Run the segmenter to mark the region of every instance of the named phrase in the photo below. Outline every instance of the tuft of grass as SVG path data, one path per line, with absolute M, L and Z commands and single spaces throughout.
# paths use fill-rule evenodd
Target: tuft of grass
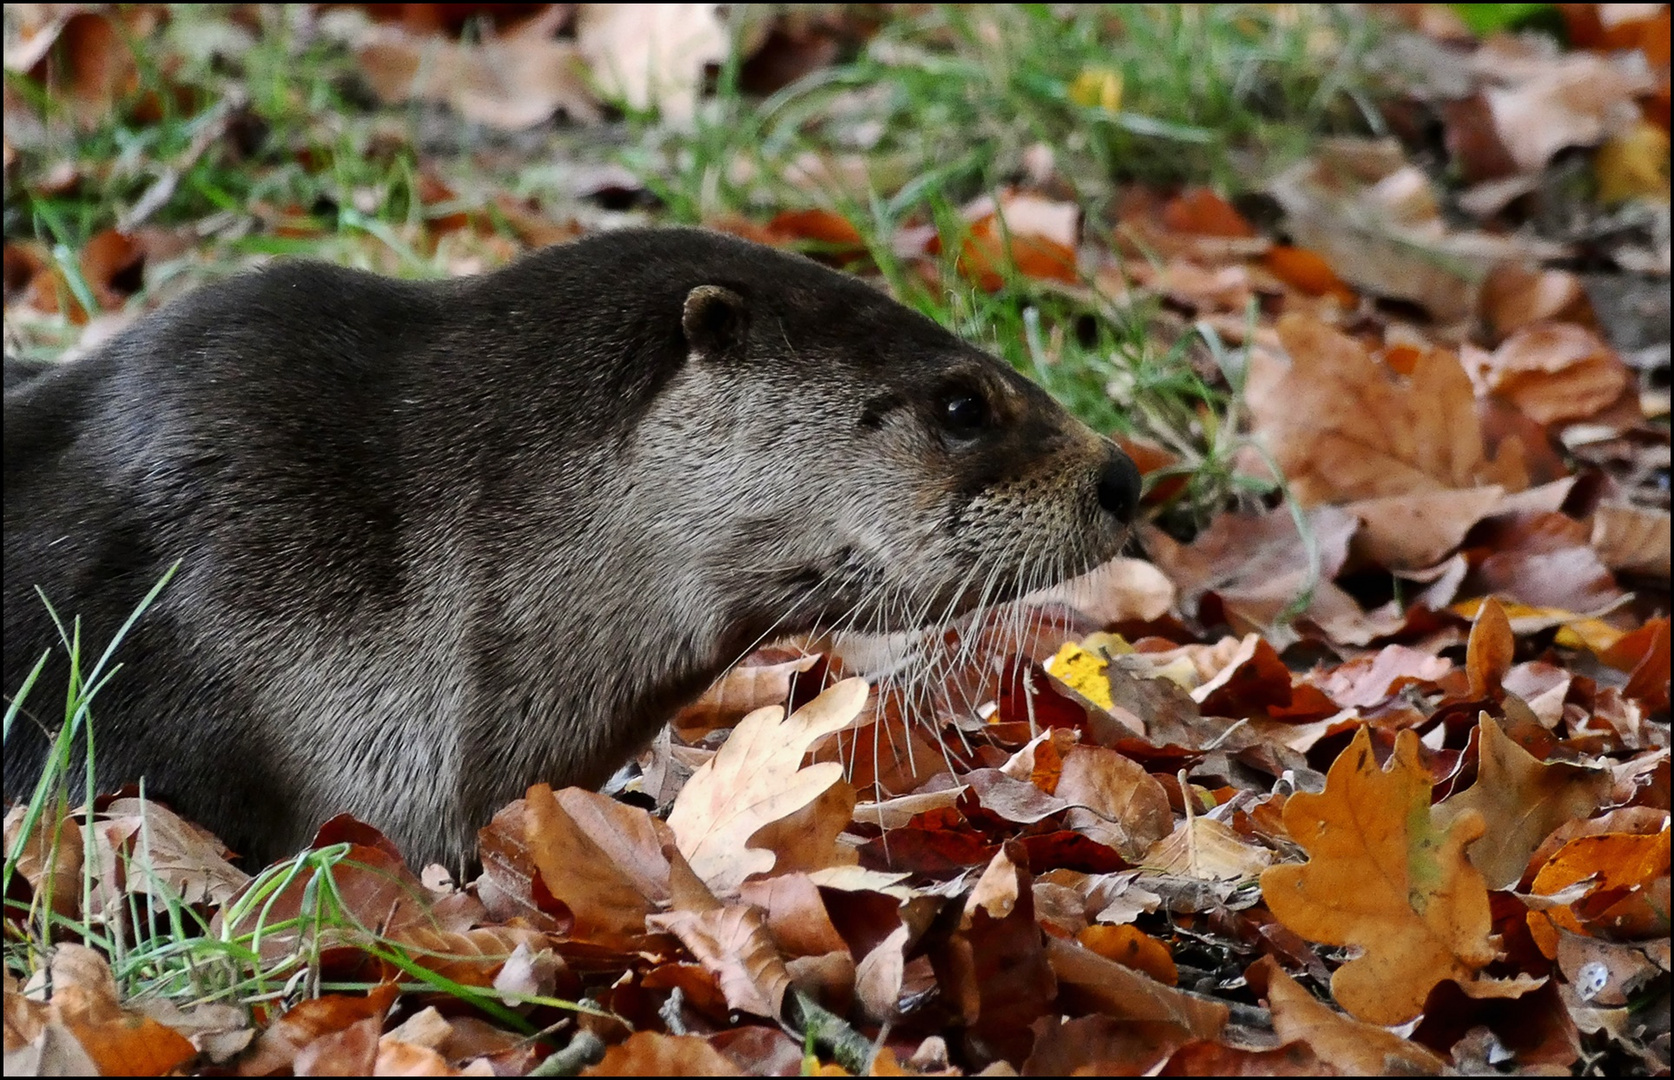
M 53 611 L 67 656 L 68 676 L 63 723 L 49 749 L 45 769 L 23 812 L 18 830 L 4 857 L 5 967 L 23 983 L 46 963 L 54 941 L 76 940 L 108 957 L 121 998 L 164 998 L 186 1009 L 205 1003 L 230 1003 L 245 1009 L 288 1005 L 329 991 L 367 991 L 372 983 L 324 979 L 325 951 L 349 944 L 404 974 L 403 991 L 446 994 L 468 1004 L 500 1024 L 535 1038 L 543 1034 L 504 1001 L 576 1011 L 597 1011 L 566 1000 L 461 984 L 429 968 L 423 961 L 484 960 L 484 956 L 456 957 L 395 941 L 359 918 L 339 887 L 338 870 L 380 873 L 379 869 L 353 860 L 347 842 L 313 849 L 262 870 L 217 913 L 190 902 L 156 871 L 150 854 L 151 830 L 143 812 L 134 854 L 120 853 L 122 868 L 101 866 L 91 798 L 72 811 L 72 794 L 98 791 L 92 705 L 96 696 L 121 669 L 111 661 L 119 645 L 173 577 L 173 567 L 146 596 L 89 667 L 78 618 L 66 626 Z M 52 894 L 71 821 L 79 825 L 84 844 L 79 897 L 69 905 Z M 12 888 L 32 837 L 47 832 L 40 891 Z M 42 656 L 7 705 L 3 728 L 6 740 L 49 660 L 50 652 Z M 102 881 L 125 882 L 117 909 L 101 909 L 95 899 Z M 302 891 L 298 914 L 288 918 L 273 917 L 277 902 Z

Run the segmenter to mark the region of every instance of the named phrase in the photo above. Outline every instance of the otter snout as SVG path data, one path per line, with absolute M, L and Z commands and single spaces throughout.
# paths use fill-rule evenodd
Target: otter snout
M 1141 491 L 1141 479 L 1138 469 L 1131 459 L 1118 448 L 1111 446 L 1105 464 L 1096 484 L 1097 500 L 1102 510 L 1116 518 L 1123 525 L 1130 524 L 1136 515 Z

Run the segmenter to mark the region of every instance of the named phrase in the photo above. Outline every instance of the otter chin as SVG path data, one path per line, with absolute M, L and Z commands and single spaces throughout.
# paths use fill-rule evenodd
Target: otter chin
M 5 745 L 5 795 L 24 796 L 41 774 L 70 667 L 42 594 L 98 654 L 171 565 L 179 570 L 116 651 L 122 666 L 92 704 L 99 784 L 137 782 L 256 861 L 300 849 L 323 820 L 345 810 L 385 831 L 413 861 L 469 864 L 479 827 L 532 783 L 598 785 L 756 640 L 808 629 L 890 631 L 930 626 L 1077 574 L 1117 554 L 1140 495 L 1133 462 L 1007 366 L 862 282 L 797 256 L 698 229 L 613 231 L 534 253 L 492 274 L 419 284 L 308 262 L 287 262 L 204 288 L 165 306 L 89 355 L 58 366 L 5 361 L 5 690 L 15 695 L 43 652 L 51 655 Z

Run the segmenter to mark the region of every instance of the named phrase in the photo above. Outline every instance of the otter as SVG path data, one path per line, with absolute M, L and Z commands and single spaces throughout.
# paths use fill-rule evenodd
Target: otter
M 49 610 L 80 618 L 84 655 L 96 656 L 171 565 L 179 568 L 114 654 L 122 665 L 91 705 L 99 786 L 137 781 L 258 865 L 301 849 L 324 818 L 345 810 L 381 829 L 416 863 L 472 864 L 478 828 L 534 782 L 598 786 L 731 663 L 770 636 L 840 628 L 885 632 L 928 626 L 1077 574 L 1117 554 L 1139 497 L 1133 462 L 1012 369 L 862 281 L 796 255 L 695 228 L 607 232 L 537 252 L 484 276 L 416 283 L 312 262 L 282 262 L 186 294 L 82 358 L 54 366 L 7 361 L 4 403 L 4 676 L 9 701 L 45 652 L 52 655 L 4 746 L 7 799 L 33 790 L 61 715 L 68 660 Z

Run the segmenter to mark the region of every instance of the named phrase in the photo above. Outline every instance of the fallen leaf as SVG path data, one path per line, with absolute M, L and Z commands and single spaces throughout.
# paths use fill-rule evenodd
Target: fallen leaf
M 569 787 L 556 794 L 545 784 L 530 788 L 525 801 L 525 835 L 528 852 L 549 895 L 566 906 L 575 920 L 568 933 L 579 939 L 623 943 L 643 935 L 645 917 L 658 909 L 668 898 L 668 865 L 661 851 L 675 836 L 669 827 L 643 810 L 594 793 Z
M 364 1021 L 373 1021 L 373 1048 L 376 1044 L 377 1031 L 399 992 L 394 983 L 381 983 L 363 997 L 334 994 L 303 1001 L 286 1012 L 261 1032 L 250 1052 L 238 1061 L 238 1076 L 265 1076 L 281 1069 L 292 1068 L 299 1053 L 318 1040 L 344 1031 Z
M 1368 730 L 1363 727 L 1329 770 L 1325 792 L 1317 795 L 1299 791 L 1285 803 L 1283 821 L 1292 838 L 1311 854 L 1308 864 L 1275 866 L 1261 874 L 1262 893 L 1276 918 L 1311 941 L 1363 947 L 1364 954 L 1341 967 L 1332 978 L 1332 994 L 1351 1014 L 1372 1023 L 1396 1024 L 1417 1016 L 1431 987 L 1445 978 L 1467 983 L 1496 955 L 1489 940 L 1490 920 L 1487 892 L 1481 875 L 1465 859 L 1464 848 L 1486 829 L 1479 814 L 1463 813 L 1445 829 L 1437 828 L 1430 813 L 1430 775 L 1418 759 L 1418 737 L 1410 730 L 1400 732 L 1388 771 L 1377 768 Z
M 1528 912 L 1529 931 L 1545 956 L 1556 956 L 1559 929 L 1592 936 L 1604 935 L 1617 938 L 1666 937 L 1669 929 L 1668 880 L 1670 861 L 1670 833 L 1666 822 L 1661 832 L 1653 834 L 1603 833 L 1577 837 L 1565 844 L 1538 870 L 1531 885 L 1532 894 L 1550 896 L 1572 885 L 1594 879 L 1582 897 L 1562 905 Z M 1603 897 L 1603 910 L 1594 910 L 1593 897 Z
M 1274 1033 L 1284 1043 L 1299 1042 L 1309 1047 L 1320 1060 L 1345 1075 L 1379 1076 L 1396 1075 L 1439 1075 L 1446 1063 L 1423 1046 L 1375 1025 L 1341 1015 L 1315 999 L 1294 980 L 1269 955 L 1256 960 L 1251 971 L 1252 981 L 1265 980 L 1265 996 L 1272 1014 Z
M 1140 860 L 1145 867 L 1184 877 L 1217 880 L 1239 880 L 1253 877 L 1273 863 L 1273 853 L 1268 849 L 1247 843 L 1229 826 L 1220 821 L 1194 814 L 1188 801 L 1186 819 L 1168 836 L 1154 844 Z
M 673 857 L 678 850 L 671 845 L 666 851 L 670 856 L 670 911 L 649 916 L 646 925 L 673 933 L 716 979 L 730 1009 L 773 1019 L 779 1018 L 791 980 L 784 961 L 775 946 L 759 909 L 743 903 L 723 904 L 682 860 Z
M 1642 198 L 1668 203 L 1670 196 L 1670 136 L 1664 129 L 1649 121 L 1641 119 L 1629 128 L 1613 135 L 1600 146 L 1594 158 L 1594 169 L 1598 182 L 1598 197 L 1607 204 Z
M 666 120 L 684 124 L 695 112 L 707 65 L 724 63 L 732 43 L 718 5 L 686 3 L 636 5 L 580 4 L 575 15 L 576 43 L 603 95 L 640 112 L 656 107 Z
M 1189 1038 L 1215 1039 L 1226 1024 L 1229 1011 L 1224 1004 L 1170 987 L 1142 973 L 1078 945 L 1049 936 L 1045 950 L 1060 987 L 1060 1009 L 1101 1012 L 1118 1019 L 1170 1025 Z
M 1477 352 L 1469 373 L 1480 394 L 1496 394 L 1541 424 L 1549 425 L 1588 419 L 1617 402 L 1632 385 L 1632 372 L 1621 359 L 1594 331 L 1572 322 L 1536 322 L 1512 332 L 1492 353 Z
M 1503 445 L 1498 456 L 1490 460 L 1483 444 L 1470 382 L 1455 356 L 1441 349 L 1429 350 L 1418 357 L 1410 376 L 1402 378 L 1374 361 L 1364 346 L 1314 319 L 1286 314 L 1278 323 L 1278 335 L 1291 361 L 1288 369 L 1252 365 L 1247 391 L 1254 429 L 1267 443 L 1292 486 L 1292 494 L 1305 505 L 1477 487 L 1496 483 L 1512 492 L 1528 486 Z
M 1106 958 L 1145 973 L 1163 985 L 1174 986 L 1178 980 L 1178 969 L 1167 947 L 1161 942 L 1130 925 L 1092 925 L 1082 930 L 1075 936 L 1078 944 Z
M 7 987 L 8 1072 L 12 1048 L 14 1012 L 22 1008 L 13 999 L 43 1001 L 48 1008 L 33 1019 L 46 1025 L 30 1034 L 31 1021 L 23 1020 L 24 1029 L 17 1033 L 33 1043 L 54 1028 L 68 1034 L 100 1075 L 165 1075 L 195 1058 L 198 1050 L 185 1037 L 155 1020 L 124 1008 L 119 999 L 116 982 L 106 958 L 88 947 L 63 942 L 53 947 L 46 966 L 37 970 L 20 995 Z M 40 1060 L 44 1067 L 54 1055 L 41 1045 Z M 74 1050 L 65 1055 L 73 1060 Z
M 413 33 L 397 25 L 374 25 L 354 44 L 361 71 L 380 100 L 393 104 L 412 100 L 445 103 L 469 120 L 502 129 L 519 130 L 545 122 L 560 108 L 584 123 L 598 120 L 601 114 L 586 75 L 585 52 L 576 42 L 554 40 L 549 36 L 553 17 L 564 14 L 554 4 L 547 15 L 508 33 L 491 35 L 474 45 Z
M 798 811 L 842 781 L 843 767 L 835 762 L 820 762 L 803 769 L 800 764 L 813 742 L 850 724 L 862 711 L 869 691 L 864 679 L 850 679 L 833 686 L 785 720 L 777 707 L 758 710 L 743 719 L 717 755 L 695 772 L 676 800 L 667 821 L 680 849 L 696 873 L 717 892 L 731 892 L 750 875 L 771 870 L 777 857 L 773 851 L 748 846 L 753 836 L 765 826 Z
M 1535 62 L 1521 62 L 1526 58 L 1496 50 L 1496 46 L 1521 47 L 1505 38 L 1495 38 L 1472 58 L 1473 66 L 1489 76 L 1513 83 L 1508 86 L 1487 88 L 1484 93 L 1500 139 L 1520 169 L 1533 172 L 1543 169 L 1556 152 L 1568 146 L 1595 145 L 1613 132 L 1630 130 L 1639 115 L 1633 96 L 1651 90 L 1654 85 L 1644 67 L 1597 54 L 1580 52 L 1534 58 Z
M 629 1036 L 624 1042 L 608 1047 L 602 1060 L 581 1070 L 580 1076 L 737 1076 L 745 1073 L 702 1038 L 690 1035 L 670 1035 L 652 1031 L 640 1031 Z
M 1478 721 L 1479 759 L 1477 779 L 1471 788 L 1436 805 L 1432 816 L 1437 829 L 1444 831 L 1469 811 L 1479 814 L 1487 827 L 1484 836 L 1466 850 L 1473 865 L 1481 872 L 1488 889 L 1508 889 L 1520 882 L 1531 856 L 1549 834 L 1564 821 L 1588 817 L 1608 800 L 1612 780 L 1609 771 L 1562 762 L 1542 763 L 1512 739 L 1485 711 Z
M 820 659 L 818 654 L 791 653 L 787 656 L 778 651 L 760 650 L 729 670 L 692 703 L 681 709 L 672 722 L 680 730 L 682 737 L 736 724 L 742 717 L 759 708 L 786 704 L 797 676 L 809 671 Z
M 1137 763 L 1116 751 L 1100 747 L 1074 746 L 1065 754 L 1055 797 L 1073 808 L 1065 813 L 1064 822 L 1069 828 L 1115 850 L 1128 859 L 1139 859 L 1150 846 L 1173 830 L 1173 817 L 1164 788 Z
M 1604 502 L 1594 512 L 1590 542 L 1604 565 L 1610 569 L 1639 575 L 1666 583 L 1671 579 L 1671 516 L 1668 510 L 1636 506 L 1619 502 Z
M 1152 563 L 1142 559 L 1116 558 L 1080 576 L 1024 598 L 1023 604 L 1063 603 L 1085 614 L 1094 621 L 1106 625 L 1129 620 L 1149 621 L 1161 618 L 1174 607 L 1177 591 L 1173 583 Z
M 1417 303 L 1443 324 L 1457 322 L 1473 313 L 1482 281 L 1495 265 L 1553 257 L 1562 250 L 1555 245 L 1483 232 L 1451 230 L 1440 217 L 1440 199 L 1426 173 L 1405 161 L 1393 141 L 1368 145 L 1351 140 L 1327 140 L 1313 157 L 1277 175 L 1266 189 L 1284 209 L 1294 244 L 1318 253 L 1341 279 L 1358 290 Z
M 1511 668 L 1514 658 L 1515 643 L 1508 619 L 1503 608 L 1496 599 L 1489 597 L 1479 606 L 1467 644 L 1466 665 L 1471 698 L 1480 700 L 1499 696 L 1502 681 Z

